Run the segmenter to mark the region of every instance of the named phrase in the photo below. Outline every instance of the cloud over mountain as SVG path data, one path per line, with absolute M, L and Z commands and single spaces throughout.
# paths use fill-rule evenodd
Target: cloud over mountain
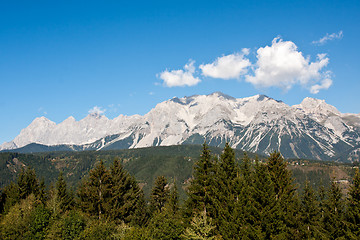
M 274 38 L 271 46 L 262 47 L 257 50 L 257 60 L 254 71 L 254 75 L 246 75 L 246 81 L 258 87 L 264 88 L 271 87 L 279 87 L 285 90 L 289 90 L 293 85 L 298 84 L 306 87 L 310 84 L 319 82 L 320 81 L 324 81 L 323 76 L 328 74 L 322 72 L 323 68 L 329 64 L 329 58 L 324 54 L 318 54 L 316 62 L 310 62 L 309 57 L 305 58 L 294 43 L 290 41 L 284 41 L 280 38 Z M 317 86 L 323 86 L 321 87 L 315 87 L 317 91 L 311 91 L 316 94 L 318 90 L 327 88 L 332 84 L 331 80 L 327 78 L 327 81 Z
M 331 78 L 332 72 L 324 69 L 329 63 L 329 57 L 325 54 L 318 54 L 316 61 L 311 61 L 309 56 L 305 57 L 301 51 L 299 51 L 295 43 L 291 41 L 284 41 L 279 37 L 272 39 L 272 45 L 258 48 L 256 52 L 256 62 L 252 63 L 246 56 L 251 52 L 248 48 L 243 48 L 241 53 L 235 53 L 218 57 L 214 62 L 200 65 L 199 67 L 203 76 L 207 77 L 227 80 L 244 78 L 246 82 L 250 83 L 258 88 L 278 87 L 286 91 L 290 89 L 296 84 L 307 89 L 313 94 L 317 94 L 320 90 L 327 89 L 331 86 L 333 82 Z M 201 82 L 200 78 L 196 76 L 196 71 L 193 60 L 184 66 L 184 70 L 166 70 L 159 74 L 158 77 L 164 81 L 164 85 L 168 87 L 185 86 L 194 86 Z M 342 30 L 337 34 L 330 34 L 318 41 L 322 42 L 336 38 L 342 37 Z
M 248 67 L 252 65 L 248 59 L 243 56 L 249 55 L 249 49 L 244 48 L 241 53 L 236 53 L 220 57 L 217 58 L 213 63 L 205 64 L 200 65 L 199 67 L 202 71 L 203 75 L 208 77 L 224 79 L 237 79 L 241 76 L 247 73 Z
M 161 73 L 160 72 L 159 78 L 163 80 L 164 81 L 164 85 L 168 87 L 187 86 L 193 86 L 197 84 L 201 81 L 198 77 L 194 77 L 195 69 L 194 65 L 195 61 L 191 60 L 189 60 L 189 62 L 184 66 L 184 70 L 166 70 Z

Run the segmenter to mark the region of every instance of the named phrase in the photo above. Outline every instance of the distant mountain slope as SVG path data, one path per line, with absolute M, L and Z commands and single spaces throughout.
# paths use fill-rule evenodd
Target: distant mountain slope
M 9 152 L 0 153 L 0 189 L 11 182 L 20 171 L 22 167 L 28 166 L 35 169 L 36 173 L 40 178 L 44 177 L 46 183 L 49 184 L 56 181 L 60 170 L 64 173 L 66 179 L 70 186 L 76 187 L 80 180 L 85 177 L 88 173 L 101 158 L 108 167 L 113 162 L 114 158 L 119 158 L 125 167 L 139 182 L 147 195 L 149 194 L 156 176 L 165 175 L 169 180 L 174 178 L 181 187 L 191 176 L 194 162 L 198 160 L 201 154 L 202 146 L 198 145 L 183 145 L 181 146 L 151 147 L 147 148 L 131 149 L 104 151 L 58 152 L 45 152 L 34 154 L 24 154 Z M 221 155 L 222 148 L 210 147 L 212 154 L 217 155 Z M 237 158 L 243 158 L 243 151 L 236 149 L 236 154 Z M 185 197 L 184 189 L 179 189 L 183 197 Z M 254 159 L 256 155 L 249 153 L 249 156 Z
M 180 146 L 170 146 L 104 151 L 59 152 L 48 152 L 33 154 L 24 154 L 8 152 L 0 153 L 0 189 L 14 180 L 23 167 L 29 167 L 34 168 L 37 175 L 40 179 L 43 177 L 47 185 L 56 181 L 60 172 L 63 172 L 67 182 L 71 188 L 76 188 L 79 183 L 97 163 L 102 159 L 107 167 L 113 162 L 114 158 L 118 158 L 130 173 L 135 176 L 148 198 L 156 176 L 165 175 L 171 184 L 175 178 L 182 200 L 186 197 L 185 190 L 189 180 L 191 178 L 194 164 L 200 157 L 202 146 L 198 145 L 182 145 Z M 306 179 L 310 181 L 314 187 L 318 187 L 321 183 L 328 186 L 333 178 L 337 180 L 350 180 L 354 171 L 351 164 L 319 161 L 296 160 L 290 162 L 289 167 L 293 172 L 294 179 L 300 190 Z M 220 155 L 223 148 L 210 147 L 212 155 Z M 237 161 L 241 161 L 244 152 L 240 150 L 235 150 Z M 255 154 L 248 153 L 251 159 L 255 159 Z M 259 156 L 262 161 L 265 157 Z
M 75 151 L 88 150 L 137 148 L 153 146 L 164 146 L 184 144 L 200 144 L 205 141 L 212 146 L 224 146 L 225 142 L 229 142 L 232 147 L 266 155 L 275 150 L 279 151 L 288 158 L 328 159 L 339 156 L 360 143 L 360 114 L 342 114 L 334 107 L 322 100 L 307 98 L 299 105 L 291 106 L 263 95 L 237 99 L 218 92 L 209 95 L 198 95 L 181 98 L 174 98 L 160 103 L 148 113 L 143 116 L 138 115 L 130 116 L 120 116 L 111 120 L 102 115 L 92 114 L 77 122 L 72 116 L 61 123 L 57 124 L 43 117 L 36 119 L 12 141 L 1 145 L 0 150 L 18 149 L 23 152 L 35 150 L 35 145 L 26 146 L 33 143 L 49 146 L 49 150 L 54 150 L 67 148 Z M 45 148 L 37 146 L 40 150 Z

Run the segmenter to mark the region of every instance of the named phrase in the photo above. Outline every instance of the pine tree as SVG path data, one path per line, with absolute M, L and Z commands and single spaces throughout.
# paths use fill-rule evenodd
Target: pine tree
M 360 176 L 359 169 L 356 169 L 355 175 L 353 179 L 353 182 L 350 188 L 348 195 L 348 207 L 346 216 L 349 230 L 347 234 L 348 238 L 355 239 L 360 239 Z
M 152 212 L 161 212 L 166 203 L 169 199 L 169 190 L 167 181 L 165 177 L 163 176 L 158 176 L 155 181 L 154 186 L 151 193 L 150 200 L 150 207 Z
M 80 204 L 84 211 L 89 213 L 95 216 L 99 219 L 103 219 L 103 216 L 107 217 L 109 214 L 112 207 L 110 203 L 111 201 L 111 183 L 112 185 L 111 177 L 108 171 L 105 167 L 102 161 L 93 169 L 89 172 L 89 177 L 80 187 L 78 192 Z

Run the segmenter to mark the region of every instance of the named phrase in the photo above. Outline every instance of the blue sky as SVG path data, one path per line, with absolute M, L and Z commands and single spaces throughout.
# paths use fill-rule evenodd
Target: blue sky
M 360 17 L 360 1 L 211 1 L 0 1 L 0 109 L 2 113 L 0 119 L 0 143 L 11 140 L 36 117 L 44 116 L 58 123 L 73 115 L 78 120 L 83 118 L 96 106 L 105 112 L 106 117 L 113 118 L 119 115 L 145 114 L 158 103 L 174 96 L 180 97 L 220 91 L 238 98 L 262 93 L 291 105 L 300 103 L 302 99 L 309 96 L 325 100 L 343 112 L 359 113 L 360 67 L 359 61 Z

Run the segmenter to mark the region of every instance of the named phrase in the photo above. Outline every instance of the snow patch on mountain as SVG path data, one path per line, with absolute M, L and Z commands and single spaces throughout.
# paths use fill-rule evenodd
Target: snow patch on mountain
M 84 149 L 92 148 L 102 149 L 122 141 L 122 146 L 133 148 L 153 146 L 162 146 L 182 144 L 188 142 L 195 142 L 199 143 L 205 140 L 211 145 L 220 146 L 228 141 L 232 146 L 246 150 L 267 154 L 275 150 L 283 152 L 288 157 L 307 157 L 312 156 L 320 159 L 325 155 L 330 157 L 335 155 L 341 148 L 354 146 L 360 142 L 360 114 L 342 114 L 334 107 L 321 100 L 310 98 L 306 98 L 298 105 L 291 106 L 264 95 L 258 95 L 238 99 L 218 92 L 208 95 L 197 95 L 180 98 L 175 97 L 171 99 L 160 103 L 143 116 L 139 115 L 127 116 L 121 115 L 113 119 L 109 119 L 97 113 L 92 113 L 77 122 L 72 116 L 57 124 L 43 117 L 36 119 L 12 141 L 1 145 L 0 149 L 15 149 L 31 143 L 36 143 L 46 145 L 82 145 Z

